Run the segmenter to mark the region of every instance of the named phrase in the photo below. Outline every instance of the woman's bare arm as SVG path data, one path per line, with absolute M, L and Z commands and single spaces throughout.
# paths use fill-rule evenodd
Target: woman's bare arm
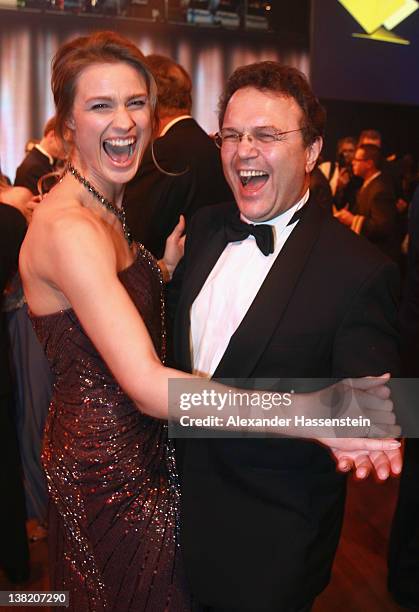
M 67 302 L 73 308 L 83 328 L 99 352 L 120 385 L 142 411 L 158 418 L 166 419 L 168 415 L 168 380 L 173 373 L 162 365 L 157 355 L 145 325 L 134 304 L 117 275 L 118 264 L 113 244 L 107 233 L 93 220 L 76 212 L 56 217 L 43 226 L 35 219 L 29 231 L 21 257 L 21 269 L 24 287 L 29 306 L 35 314 L 46 314 L 46 304 L 39 301 L 33 279 L 41 277 L 50 285 L 50 296 L 55 297 L 57 287 L 66 300 L 60 307 L 65 307 Z M 187 374 L 176 372 L 177 377 L 193 378 Z M 55 305 L 52 310 L 59 309 Z
M 30 307 L 35 315 L 42 315 L 71 305 L 86 332 L 120 385 L 142 411 L 157 418 L 167 419 L 169 399 L 168 390 L 170 378 L 175 378 L 187 381 L 197 380 L 195 376 L 163 366 L 156 352 L 146 327 L 134 304 L 117 275 L 118 261 L 112 241 L 101 226 L 87 216 L 77 212 L 56 216 L 47 223 L 40 223 L 37 218 L 32 222 L 22 251 L 21 270 L 26 296 Z M 294 394 L 295 403 L 292 409 L 302 410 L 309 414 L 315 404 L 316 394 Z M 290 426 L 277 430 L 278 434 L 313 438 L 317 437 L 313 430 Z M 391 441 L 366 440 L 360 448 L 375 450 L 393 446 Z M 361 401 L 372 402 L 372 410 L 379 410 L 379 402 L 367 396 L 360 388 Z M 330 447 L 347 448 L 343 438 L 323 442 Z M 220 391 L 226 389 L 221 385 L 201 379 L 203 388 L 209 384 Z M 289 417 L 292 412 L 284 408 L 283 417 Z M 45 290 L 38 290 L 41 282 Z M 240 405 L 235 410 L 240 416 Z M 51 299 L 45 302 L 45 293 Z M 60 295 L 61 303 L 55 301 Z M 353 442 L 349 448 L 354 449 Z

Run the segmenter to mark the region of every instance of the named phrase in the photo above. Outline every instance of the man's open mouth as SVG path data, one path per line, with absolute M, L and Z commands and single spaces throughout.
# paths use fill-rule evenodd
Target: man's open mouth
M 239 170 L 239 176 L 240 180 L 243 187 L 249 187 L 253 189 L 258 189 L 266 183 L 269 178 L 269 174 L 267 172 L 260 170 Z
M 106 153 L 111 159 L 113 161 L 121 164 L 127 162 L 130 158 L 133 155 L 136 143 L 136 137 L 130 137 L 128 138 L 120 138 L 108 139 L 103 142 L 103 147 Z

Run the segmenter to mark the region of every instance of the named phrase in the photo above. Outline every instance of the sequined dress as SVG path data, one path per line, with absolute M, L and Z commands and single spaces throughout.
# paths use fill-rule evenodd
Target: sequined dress
M 31 316 L 35 330 L 44 348 L 55 378 L 54 390 L 46 426 L 42 460 L 47 477 L 50 499 L 49 523 L 51 590 L 70 590 L 70 609 L 79 612 L 99 611 L 140 612 L 184 612 L 195 609 L 185 584 L 178 543 L 178 514 L 179 492 L 172 445 L 168 439 L 166 424 L 141 413 L 121 389 L 82 328 L 73 310 L 69 309 L 44 316 Z M 162 282 L 159 270 L 152 256 L 140 244 L 134 263 L 120 273 L 119 277 L 143 318 L 157 350 L 163 359 L 164 347 Z

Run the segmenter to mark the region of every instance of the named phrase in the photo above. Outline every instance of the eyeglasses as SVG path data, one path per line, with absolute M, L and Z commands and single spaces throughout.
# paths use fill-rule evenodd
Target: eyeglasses
M 239 142 L 246 136 L 249 141 L 261 147 L 268 146 L 281 140 L 283 136 L 290 133 L 302 131 L 305 127 L 282 132 L 272 127 L 257 127 L 245 132 L 240 132 L 236 130 L 228 128 L 224 128 L 214 135 L 215 144 L 220 148 L 225 147 L 233 148 L 238 146 Z

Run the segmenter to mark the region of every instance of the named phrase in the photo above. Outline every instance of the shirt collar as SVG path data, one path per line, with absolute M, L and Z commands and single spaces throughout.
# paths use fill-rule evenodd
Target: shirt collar
M 253 223 L 256 225 L 261 224 L 265 224 L 273 226 L 275 230 L 276 235 L 286 227 L 293 216 L 297 211 L 305 205 L 309 198 L 310 192 L 308 188 L 307 190 L 300 200 L 290 208 L 285 211 L 276 217 L 273 218 L 266 221 L 257 222 L 253 222 L 247 219 L 244 215 L 240 215 L 242 220 L 248 223 Z
M 371 182 L 380 175 L 381 175 L 381 171 L 378 171 L 366 180 L 364 182 L 361 189 L 363 189 Z
M 35 143 L 34 148 L 38 149 L 41 153 L 47 157 L 51 166 L 55 165 L 54 164 L 54 158 L 42 147 L 38 144 L 36 144 Z
M 175 118 L 167 124 L 166 125 L 163 129 L 159 135 L 159 137 L 161 137 L 165 135 L 169 130 L 173 126 L 180 121 L 185 119 L 192 118 L 192 117 L 193 116 L 185 114 L 187 115 L 182 115 Z

